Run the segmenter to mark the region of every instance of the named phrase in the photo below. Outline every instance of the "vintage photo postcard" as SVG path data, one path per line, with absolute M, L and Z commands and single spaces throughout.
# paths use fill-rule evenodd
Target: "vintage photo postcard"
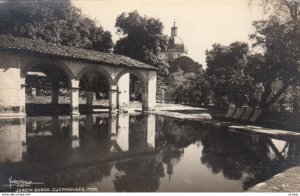
M 0 0 L 0 194 L 70 193 L 150 192 L 243 193 L 280 192 L 298 195 L 300 188 L 300 0 Z

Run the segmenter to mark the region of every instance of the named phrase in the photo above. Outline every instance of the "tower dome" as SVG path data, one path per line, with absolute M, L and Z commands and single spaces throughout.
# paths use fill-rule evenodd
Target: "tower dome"
M 171 49 L 175 49 L 184 51 L 185 50 L 183 41 L 180 37 L 176 36 L 171 36 L 168 41 L 168 47 L 166 48 Z
M 169 61 L 173 61 L 175 59 L 179 57 L 187 54 L 187 50 L 185 50 L 185 48 L 183 40 L 178 36 L 177 35 L 177 29 L 175 21 L 174 20 L 174 24 L 172 28 L 171 29 L 171 35 L 168 40 L 168 44 L 167 49 L 165 52 L 169 60 Z

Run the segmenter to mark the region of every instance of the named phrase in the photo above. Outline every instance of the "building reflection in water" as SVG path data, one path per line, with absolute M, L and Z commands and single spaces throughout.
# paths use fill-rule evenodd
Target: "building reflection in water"
M 72 141 L 72 148 L 78 148 L 80 146 L 79 141 L 79 116 L 72 116 L 71 119 L 70 133 L 70 137 Z
M 27 151 L 26 144 L 26 123 L 25 119 L 1 119 L 0 122 L 0 154 L 0 162 L 18 162 L 22 161 L 23 153 Z
M 145 122 L 145 126 L 147 127 L 147 140 L 148 148 L 153 149 L 155 149 L 155 132 L 156 134 L 155 126 L 156 128 L 155 124 L 156 120 L 155 121 L 155 116 L 150 114 L 144 119 L 148 122 Z
M 142 115 L 130 115 L 126 113 L 110 114 L 85 115 L 74 117 L 65 116 L 31 117 L 25 119 L 1 120 L 0 133 L 0 183 L 5 182 L 9 176 L 21 177 L 26 176 L 32 180 L 45 182 L 49 187 L 62 186 L 85 186 L 96 183 L 101 185 L 102 181 L 110 179 L 114 186 L 114 191 L 157 191 L 170 184 L 174 183 L 174 187 L 167 190 L 179 190 L 187 185 L 176 173 L 194 170 L 192 181 L 197 189 L 203 181 L 202 170 L 199 174 L 199 164 L 210 171 L 209 176 L 203 177 L 213 179 L 213 176 L 221 174 L 224 180 L 216 182 L 231 185 L 227 180 L 240 181 L 244 190 L 259 182 L 272 176 L 292 166 L 300 164 L 300 142 L 296 140 L 287 141 L 248 134 L 237 133 L 202 125 L 197 123 L 178 120 L 146 114 Z M 186 154 L 191 152 L 190 148 L 194 150 L 192 156 L 197 158 L 197 162 L 190 162 Z M 211 191 L 218 187 L 214 184 Z M 102 186 L 100 190 L 106 190 Z
M 122 113 L 118 115 L 93 115 L 65 117 L 54 116 L 50 117 L 29 117 L 26 125 L 26 119 L 11 119 L 13 120 L 4 119 L 0 121 L 1 127 L 0 146 L 1 144 L 0 159 L 1 162 L 17 162 L 22 161 L 22 154 L 27 152 L 27 146 L 29 146 L 30 152 L 38 152 L 36 155 L 38 160 L 39 154 L 47 154 L 48 157 L 51 152 L 58 155 L 60 150 L 54 153 L 53 148 L 62 146 L 63 144 L 68 149 L 75 149 L 80 148 L 80 144 L 83 143 L 83 149 L 87 147 L 87 145 L 92 145 L 91 147 L 97 147 L 91 144 L 94 142 L 102 144 L 105 139 L 105 145 L 110 144 L 109 148 L 111 152 L 126 152 L 130 151 L 135 152 L 137 151 L 142 152 L 146 151 L 150 149 L 155 150 L 155 115 L 146 115 L 142 117 L 132 116 L 130 117 L 128 113 Z M 130 127 L 135 130 L 130 133 Z M 29 143 L 25 141 L 29 139 Z M 139 122 L 140 118 L 143 121 Z
M 110 128 L 111 135 L 111 139 L 116 146 L 119 150 L 125 152 L 129 150 L 129 114 L 127 113 L 120 113 L 119 115 L 113 114 L 110 117 L 110 124 L 111 130 Z M 111 150 L 115 151 L 118 149 L 113 149 Z

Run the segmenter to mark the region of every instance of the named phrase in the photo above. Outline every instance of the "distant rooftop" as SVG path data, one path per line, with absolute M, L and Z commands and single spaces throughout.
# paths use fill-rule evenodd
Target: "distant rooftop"
M 0 50 L 15 50 L 37 54 L 40 54 L 48 56 L 54 56 L 62 58 L 89 62 L 94 63 L 102 63 L 111 65 L 116 66 L 121 66 L 131 68 L 139 68 L 144 69 L 157 70 L 157 68 L 125 56 L 90 50 L 68 46 L 57 45 L 52 43 L 48 43 L 42 40 L 34 39 L 30 39 L 8 35 L 0 34 Z

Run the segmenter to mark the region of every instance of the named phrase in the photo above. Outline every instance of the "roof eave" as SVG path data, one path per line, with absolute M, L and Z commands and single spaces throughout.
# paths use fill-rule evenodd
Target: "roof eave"
M 146 64 L 144 64 L 150 67 L 140 67 L 132 66 L 125 64 L 117 64 L 101 61 L 89 59 L 84 58 L 67 56 L 63 55 L 55 54 L 51 53 L 51 54 L 43 52 L 36 51 L 25 49 L 20 48 L 6 47 L 0 46 L 0 50 L 13 51 L 20 51 L 24 53 L 31 54 L 35 54 L 49 57 L 53 56 L 58 57 L 62 59 L 73 60 L 78 60 L 83 62 L 96 63 L 102 63 L 108 65 L 114 66 L 118 66 L 130 68 L 135 69 L 143 69 L 156 71 L 159 69 L 150 65 Z

